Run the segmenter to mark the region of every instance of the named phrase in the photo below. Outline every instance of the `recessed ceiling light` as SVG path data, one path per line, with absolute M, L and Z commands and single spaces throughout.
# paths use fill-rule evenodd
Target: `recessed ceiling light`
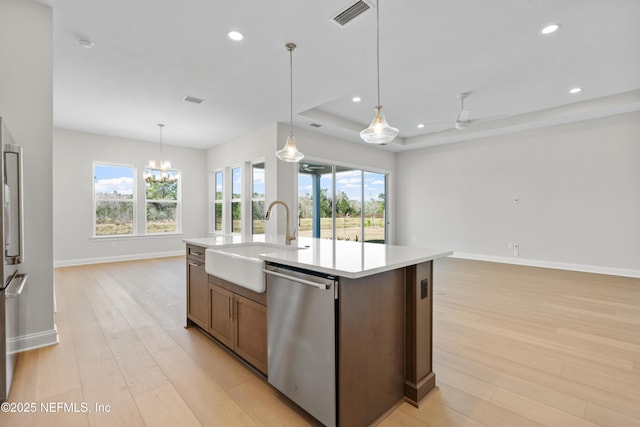
M 421 123 L 422 124 L 418 124 L 417 127 L 418 128 L 422 129 L 423 127 L 424 129 L 425 125 Z
M 550 24 L 542 29 L 541 32 L 541 33 L 546 35 L 549 34 L 556 32 L 560 27 L 560 24 Z
M 231 31 L 228 33 L 228 37 L 232 40 L 237 41 L 243 40 L 244 37 L 243 34 L 237 31 Z
M 354 96 L 352 99 L 353 102 L 356 103 L 357 103 L 361 101 L 361 98 L 357 96 Z
M 581 92 L 582 90 L 583 89 L 579 87 L 575 87 L 575 88 L 570 89 L 569 93 L 572 94 L 576 94 Z

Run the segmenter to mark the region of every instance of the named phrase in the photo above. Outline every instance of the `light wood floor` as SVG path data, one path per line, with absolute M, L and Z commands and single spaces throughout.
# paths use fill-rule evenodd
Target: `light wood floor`
M 419 410 L 405 403 L 380 424 L 384 426 L 640 426 L 640 280 L 449 259 L 437 262 L 435 270 L 434 365 L 438 388 L 422 401 Z M 271 388 L 194 328 L 184 329 L 185 278 L 183 257 L 56 269 L 57 321 L 60 344 L 20 354 L 10 402 L 37 403 L 37 412 L 27 414 L 0 414 L 0 426 L 284 426 L 308 425 L 311 420 L 290 406 Z M 59 402 L 87 404 L 91 412 L 42 413 L 40 402 Z M 96 405 L 110 405 L 109 413 L 96 411 Z

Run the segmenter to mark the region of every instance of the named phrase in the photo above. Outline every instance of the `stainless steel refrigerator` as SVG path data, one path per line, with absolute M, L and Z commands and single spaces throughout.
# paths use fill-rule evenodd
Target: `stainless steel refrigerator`
M 22 148 L 15 144 L 3 120 L 0 116 L 0 139 L 2 151 L 2 160 L 0 164 L 0 175 L 3 181 L 0 190 L 0 240 L 3 253 L 3 261 L 0 265 L 2 281 L 0 285 L 0 401 L 6 401 L 8 397 L 14 373 L 16 356 L 15 339 L 18 333 L 18 299 L 27 281 L 27 275 L 19 270 L 24 258 L 23 227 Z

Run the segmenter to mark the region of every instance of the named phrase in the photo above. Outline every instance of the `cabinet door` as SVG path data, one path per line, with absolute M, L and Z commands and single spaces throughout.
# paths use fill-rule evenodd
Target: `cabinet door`
M 212 283 L 209 283 L 210 319 L 209 332 L 221 342 L 230 348 L 233 348 L 234 340 L 233 305 L 233 293 Z
M 209 302 L 208 293 L 209 291 L 208 276 L 205 270 L 204 263 L 197 262 L 191 259 L 187 259 L 187 314 L 188 318 L 203 328 L 207 328 L 209 325 L 208 321 L 209 317 Z
M 236 327 L 235 352 L 265 374 L 267 373 L 267 307 L 238 295 L 234 295 L 235 305 L 235 317 Z

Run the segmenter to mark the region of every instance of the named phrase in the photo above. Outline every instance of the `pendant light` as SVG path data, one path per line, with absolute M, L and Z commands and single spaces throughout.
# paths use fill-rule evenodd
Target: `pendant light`
M 163 160 L 163 140 L 162 135 L 164 124 L 158 124 L 160 131 L 160 160 L 157 164 L 155 160 L 150 160 L 146 168 L 152 170 L 150 169 L 160 170 L 160 176 L 159 178 L 151 172 L 147 172 L 144 177 L 145 181 L 150 182 L 165 182 L 169 181 L 172 182 L 177 180 L 177 176 L 175 174 L 170 177 L 169 175 L 169 171 L 171 167 L 171 163 L 167 160 Z
M 372 122 L 367 129 L 362 130 L 360 133 L 361 138 L 367 143 L 374 144 L 385 144 L 391 142 L 398 135 L 399 131 L 398 129 L 390 126 L 387 122 L 382 111 L 382 106 L 380 102 L 380 57 L 379 16 L 379 1 L 377 0 L 376 2 L 377 46 L 377 104 Z
M 295 138 L 293 132 L 293 79 L 292 56 L 292 52 L 296 49 L 296 45 L 293 43 L 287 43 L 285 46 L 289 52 L 290 60 L 290 133 L 282 149 L 277 151 L 276 155 L 280 160 L 288 162 L 298 162 L 305 156 L 297 148 L 295 144 Z

